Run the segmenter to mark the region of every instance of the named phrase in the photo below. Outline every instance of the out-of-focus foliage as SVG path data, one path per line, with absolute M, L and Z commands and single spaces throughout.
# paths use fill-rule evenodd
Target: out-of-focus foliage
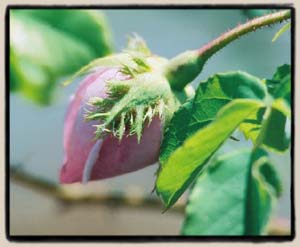
M 10 10 L 10 90 L 20 92 L 35 102 L 44 105 L 51 103 L 53 92 L 59 78 L 73 73 L 92 59 L 110 54 L 112 50 L 112 45 L 110 31 L 101 12 L 97 11 L 87 10 L 47 9 L 36 9 L 32 10 Z

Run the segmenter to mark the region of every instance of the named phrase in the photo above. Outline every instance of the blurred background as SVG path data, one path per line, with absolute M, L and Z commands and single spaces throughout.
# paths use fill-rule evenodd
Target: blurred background
M 51 103 L 45 105 L 36 103 L 19 92 L 11 92 L 9 96 L 10 104 L 10 164 L 12 169 L 10 189 L 10 235 L 178 235 L 184 218 L 183 206 L 186 199 L 186 195 L 170 210 L 162 215 L 162 206 L 155 194 L 151 194 L 155 181 L 154 174 L 157 168 L 157 164 L 136 172 L 118 177 L 90 183 L 86 185 L 74 184 L 57 188 L 59 171 L 63 158 L 62 138 L 63 134 L 63 121 L 69 98 L 78 86 L 77 81 L 66 87 L 59 86 L 66 75 L 54 78 L 59 82 L 53 92 Z M 174 10 L 170 9 L 162 10 L 126 10 L 102 10 L 112 33 L 111 44 L 115 51 L 121 51 L 126 45 L 128 35 L 135 31 L 144 38 L 153 53 L 170 58 L 185 50 L 198 48 L 238 24 L 246 21 L 251 15 L 247 16 L 243 10 Z M 258 31 L 240 39 L 227 47 L 211 58 L 193 84 L 195 85 L 215 73 L 233 70 L 242 70 L 261 78 L 271 78 L 277 67 L 285 63 L 290 64 L 290 35 L 289 30 L 275 42 L 270 41 L 282 25 L 276 25 Z M 290 155 L 288 151 L 285 155 L 272 157 L 283 181 L 283 193 L 273 215 L 273 224 L 282 226 L 289 232 L 290 216 Z M 238 144 L 234 142 L 227 142 L 220 152 L 225 152 L 230 149 L 250 144 L 237 134 L 241 140 Z M 18 29 L 11 29 L 11 37 Z M 17 41 L 22 38 L 15 34 Z M 24 20 L 24 27 L 28 23 Z M 61 199 L 66 195 L 66 199 Z

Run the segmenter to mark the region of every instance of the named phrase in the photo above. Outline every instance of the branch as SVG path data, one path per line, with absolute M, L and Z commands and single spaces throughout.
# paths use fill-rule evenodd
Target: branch
M 284 21 L 290 18 L 291 14 L 289 10 L 277 12 L 253 19 L 226 32 L 214 40 L 205 45 L 199 49 L 185 52 L 180 54 L 171 60 L 168 65 L 165 72 L 171 86 L 173 90 L 181 91 L 189 83 L 195 79 L 202 70 L 204 65 L 210 57 L 230 43 L 244 35 L 255 31 L 260 28 Z
M 198 56 L 202 57 L 205 59 L 207 59 L 233 41 L 248 33 L 253 32 L 260 28 L 283 21 L 290 18 L 290 10 L 286 11 L 281 11 L 253 19 L 245 23 L 246 24 L 239 25 L 235 28 L 227 32 L 220 36 L 216 39 L 210 42 L 198 50 Z
M 94 195 L 83 194 L 79 195 L 71 190 L 67 190 L 67 185 L 63 186 L 37 177 L 25 172 L 21 169 L 12 168 L 10 171 L 10 177 L 11 181 L 22 186 L 27 187 L 35 191 L 54 198 L 65 205 L 74 205 L 91 204 L 111 206 L 117 207 L 121 207 L 142 208 L 162 210 L 162 206 L 161 202 L 157 199 L 149 197 L 143 196 L 133 196 L 114 194 L 104 194 Z M 172 211 L 180 213 L 184 212 L 184 204 L 176 204 L 172 209 Z
M 51 197 L 59 201 L 64 205 L 70 206 L 74 206 L 86 204 L 93 205 L 105 205 L 109 207 L 124 207 L 137 208 L 162 210 L 162 205 L 159 200 L 147 197 L 131 197 L 119 195 L 79 195 L 70 191 L 66 191 L 63 187 L 57 184 L 37 177 L 23 171 L 23 170 L 15 168 L 10 169 L 10 181 L 11 181 L 22 186 L 27 187 L 35 191 Z M 270 225 L 268 232 L 269 235 L 290 235 L 289 224 L 283 219 L 275 219 Z M 184 204 L 180 204 L 176 203 L 168 212 L 184 213 Z

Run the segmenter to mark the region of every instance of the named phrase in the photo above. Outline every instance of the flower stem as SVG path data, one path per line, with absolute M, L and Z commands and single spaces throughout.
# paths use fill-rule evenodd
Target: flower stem
M 286 11 L 281 11 L 253 19 L 226 32 L 214 40 L 208 43 L 199 49 L 188 51 L 182 53 L 170 60 L 165 72 L 171 86 L 175 90 L 181 91 L 184 87 L 198 76 L 207 60 L 217 52 L 233 41 L 248 33 L 255 31 L 262 27 L 281 22 L 290 18 L 291 14 L 289 10 L 284 10 Z

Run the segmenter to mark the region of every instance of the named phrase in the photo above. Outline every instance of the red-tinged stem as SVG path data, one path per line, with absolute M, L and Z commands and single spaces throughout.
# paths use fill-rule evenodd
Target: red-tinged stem
M 281 11 L 253 19 L 243 24 L 238 26 L 227 32 L 223 34 L 214 40 L 205 45 L 199 49 L 185 52 L 181 54 L 170 60 L 165 72 L 168 79 L 172 88 L 172 89 L 181 91 L 186 85 L 195 79 L 202 70 L 204 65 L 209 58 L 217 52 L 233 41 L 248 33 L 255 31 L 260 28 L 273 24 L 281 22 L 290 18 L 291 14 L 289 10 L 284 10 L 286 11 Z

